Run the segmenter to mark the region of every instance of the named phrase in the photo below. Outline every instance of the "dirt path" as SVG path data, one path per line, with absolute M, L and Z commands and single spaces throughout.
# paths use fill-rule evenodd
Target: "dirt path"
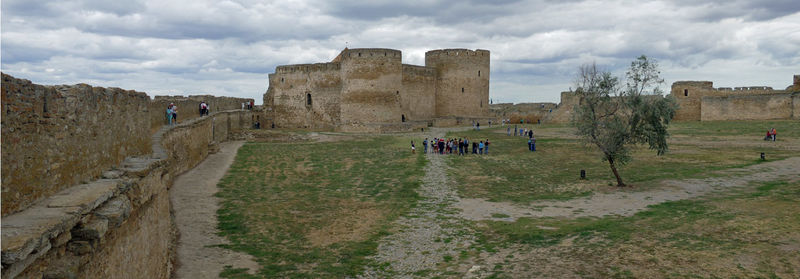
M 764 182 L 782 179 L 800 179 L 800 156 L 783 160 L 764 163 L 741 168 L 722 171 L 723 176 L 713 178 L 678 180 L 670 180 L 662 182 L 663 186 L 656 190 L 636 192 L 617 192 L 605 194 L 595 194 L 589 197 L 575 199 L 567 201 L 549 201 L 533 203 L 529 206 L 521 206 L 505 202 L 490 202 L 483 199 L 461 199 L 455 206 L 462 210 L 461 216 L 466 219 L 473 220 L 505 220 L 512 221 L 521 217 L 573 217 L 614 215 L 629 216 L 644 209 L 648 206 L 665 202 L 690 198 L 721 190 L 745 186 L 753 182 Z M 493 218 L 491 214 L 503 214 L 509 217 L 501 218 Z
M 234 160 L 238 148 L 244 145 L 242 141 L 221 143 L 219 153 L 209 155 L 203 162 L 193 169 L 177 177 L 170 191 L 170 200 L 174 211 L 175 221 L 180 234 L 177 249 L 178 266 L 175 274 L 177 278 L 217 278 L 225 266 L 229 265 L 235 268 L 249 268 L 248 272 L 258 271 L 259 265 L 253 261 L 252 256 L 213 246 L 226 243 L 226 239 L 217 235 L 217 223 L 216 212 L 219 207 L 219 200 L 214 195 L 218 190 L 216 186 Z
M 459 252 L 467 249 L 474 241 L 473 234 L 465 232 L 465 226 L 461 222 L 458 211 L 452 206 L 459 201 L 455 188 L 447 179 L 444 157 L 436 154 L 426 154 L 429 161 L 425 168 L 425 175 L 422 179 L 423 183 L 417 191 L 424 199 L 405 217 L 401 217 L 395 224 L 399 230 L 380 241 L 377 254 L 373 259 L 381 263 L 385 268 L 377 269 L 369 269 L 359 278 L 395 278 L 434 277 L 441 274 L 436 270 L 439 264 L 445 262 L 447 258 L 458 259 Z M 431 139 L 444 136 L 446 129 L 434 129 L 421 137 Z M 421 144 L 419 150 L 423 150 Z

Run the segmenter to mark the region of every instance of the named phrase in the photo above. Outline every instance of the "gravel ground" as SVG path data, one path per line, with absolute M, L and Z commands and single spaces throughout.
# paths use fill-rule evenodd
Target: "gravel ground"
M 446 257 L 451 257 L 455 261 L 458 257 L 460 252 L 466 250 L 474 241 L 473 233 L 465 231 L 459 211 L 452 206 L 460 201 L 455 188 L 447 178 L 444 157 L 436 154 L 426 154 L 429 162 L 426 166 L 426 170 L 422 185 L 417 192 L 424 198 L 407 216 L 399 218 L 394 225 L 398 230 L 380 241 L 377 254 L 372 258 L 381 264 L 377 267 L 370 267 L 358 278 L 397 278 L 434 277 L 442 274 L 438 267 L 447 262 Z M 447 130 L 441 129 L 434 129 L 422 138 L 443 137 Z M 446 269 L 459 269 L 454 266 Z M 423 150 L 420 145 L 419 151 Z

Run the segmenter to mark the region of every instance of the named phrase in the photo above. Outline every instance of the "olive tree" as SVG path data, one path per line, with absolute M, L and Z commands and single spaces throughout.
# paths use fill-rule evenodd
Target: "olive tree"
M 577 134 L 588 144 L 596 146 L 603 154 L 603 160 L 607 161 L 617 181 L 617 186 L 625 186 L 617 167 L 632 161 L 630 145 L 648 144 L 650 149 L 655 149 L 658 155 L 663 155 L 668 149 L 667 140 L 668 134 L 667 127 L 677 108 L 677 104 L 671 96 L 663 97 L 660 87 L 664 82 L 660 75 L 657 62 L 643 55 L 632 62 L 626 74 L 625 85 L 609 72 L 599 70 L 595 64 L 582 65 L 579 69 L 576 84 L 576 93 L 579 98 L 579 104 L 575 106 L 572 122 L 577 129 Z

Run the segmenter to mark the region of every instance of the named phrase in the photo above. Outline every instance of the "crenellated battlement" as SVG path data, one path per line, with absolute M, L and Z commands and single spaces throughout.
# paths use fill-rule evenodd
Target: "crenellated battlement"
M 354 49 L 346 49 L 342 51 L 341 59 L 359 59 L 382 58 L 391 58 L 402 59 L 402 52 L 398 50 L 393 49 L 381 48 L 358 48 Z
M 402 65 L 403 69 L 403 75 L 423 76 L 430 77 L 435 77 L 436 75 L 436 69 L 434 68 L 422 66 L 414 65 L 404 64 Z
M 316 72 L 327 71 L 337 71 L 341 69 L 341 64 L 337 62 L 331 62 L 327 63 L 301 64 L 283 65 L 277 66 L 274 74 L 281 74 L 304 73 Z
M 490 54 L 489 50 L 475 49 L 477 50 L 461 49 L 442 49 L 438 50 L 433 50 L 426 52 L 426 58 L 429 57 L 472 57 L 470 56 L 484 57 L 488 58 Z

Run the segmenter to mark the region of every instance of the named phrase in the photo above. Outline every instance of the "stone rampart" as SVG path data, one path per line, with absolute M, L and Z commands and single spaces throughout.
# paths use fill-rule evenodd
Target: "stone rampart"
M 332 127 L 341 120 L 340 101 L 340 94 L 342 87 L 340 72 L 340 63 L 321 63 L 319 64 L 310 64 L 279 66 L 274 74 L 269 75 L 269 90 L 264 96 L 264 105 L 270 109 L 266 118 L 273 119 L 277 127 L 304 128 L 328 128 Z M 278 114 L 282 117 L 273 117 Z
M 789 99 L 789 91 L 785 90 L 776 90 L 771 87 L 765 86 L 755 86 L 727 88 L 728 87 L 716 88 L 713 87 L 713 82 L 709 81 L 679 81 L 672 84 L 671 90 L 670 94 L 675 98 L 679 106 L 674 119 L 677 120 L 705 120 L 716 119 L 725 115 L 731 116 L 730 120 L 757 119 L 774 119 L 772 118 L 764 118 L 766 114 L 750 114 L 751 111 L 758 111 L 765 103 L 760 102 L 766 99 L 758 97 L 763 95 L 786 94 Z M 734 115 L 737 113 L 727 111 L 733 106 L 742 110 L 739 115 Z M 704 104 L 705 100 L 709 100 L 710 104 Z M 729 100 L 729 105 L 725 105 L 725 100 Z M 703 111 L 704 108 L 711 111 Z M 724 99 L 727 97 L 732 97 L 729 99 Z M 717 109 L 725 111 L 715 111 Z M 718 100 L 716 97 L 723 98 Z
M 509 119 L 510 123 L 519 123 L 523 120 L 527 123 L 538 123 L 539 120 L 546 121 L 546 119 L 553 111 L 557 109 L 558 105 L 554 103 L 520 103 L 518 104 L 505 103 L 501 104 L 494 104 L 490 105 L 490 113 L 498 119 Z
M 701 114 L 700 121 L 731 120 L 759 120 L 782 119 L 791 119 L 793 115 L 793 102 L 791 94 L 760 94 L 756 95 L 752 95 L 710 96 L 702 97 L 700 110 Z
M 400 109 L 400 91 L 402 87 L 402 73 L 401 52 L 397 50 L 371 48 L 373 49 L 350 49 L 343 51 L 341 71 L 342 86 L 340 103 L 341 113 L 341 124 L 358 123 L 384 123 L 401 122 L 402 116 Z
M 420 66 L 403 64 L 402 87 L 400 91 L 400 107 L 403 115 L 407 121 L 423 121 L 435 118 L 435 104 L 436 97 L 435 93 L 436 77 L 436 69 Z
M 214 148 L 215 143 L 227 140 L 229 133 L 251 127 L 252 112 L 240 110 L 213 113 L 207 117 L 191 119 L 174 126 L 164 126 L 151 136 L 148 132 L 150 125 L 146 109 L 140 109 L 142 122 L 134 122 L 136 133 L 147 136 L 146 154 L 131 154 L 119 163 L 103 165 L 102 179 L 94 180 L 88 175 L 86 181 L 63 187 L 58 191 L 40 198 L 21 211 L 3 216 L 2 227 L 2 278 L 169 278 L 171 272 L 175 232 L 171 221 L 168 191 L 174 177 L 200 163 Z M 4 76 L 3 87 L 3 105 L 13 105 L 6 92 L 33 92 L 43 87 Z M 4 114 L 3 152 L 26 152 L 16 147 L 21 143 L 6 142 L 6 121 L 15 120 Z M 94 100 L 102 99 L 108 89 L 93 88 Z M 110 113 L 126 114 L 126 110 L 114 110 Z M 3 187 L 5 193 L 7 180 L 3 177 Z M 107 151 L 95 148 L 93 152 L 102 153 Z M 36 129 L 27 129 L 25 133 L 35 133 Z M 58 137 L 48 133 L 39 137 Z M 79 127 L 97 127 L 76 123 Z M 13 88 L 13 83 L 26 88 Z M 91 130 L 86 133 L 103 133 Z M 5 153 L 3 163 L 7 163 Z M 106 116 L 112 119 L 118 116 Z
M 113 88 L 101 88 L 82 84 L 71 86 L 45 86 L 33 84 L 29 80 L 19 79 L 2 74 L 2 217 L 31 206 L 34 202 L 80 182 L 95 179 L 106 169 L 121 162 L 128 156 L 150 153 L 150 131 L 148 113 L 149 97 L 144 93 Z
M 188 120 L 200 117 L 199 106 L 201 102 L 207 102 L 210 112 L 223 111 L 241 109 L 243 103 L 249 104 L 254 99 L 245 98 L 223 97 L 208 95 L 191 95 L 187 97 L 181 96 L 155 96 L 149 104 L 151 130 L 154 132 L 162 126 L 167 124 L 166 111 L 167 107 L 170 103 L 174 103 L 178 108 L 177 118 L 179 123 Z

